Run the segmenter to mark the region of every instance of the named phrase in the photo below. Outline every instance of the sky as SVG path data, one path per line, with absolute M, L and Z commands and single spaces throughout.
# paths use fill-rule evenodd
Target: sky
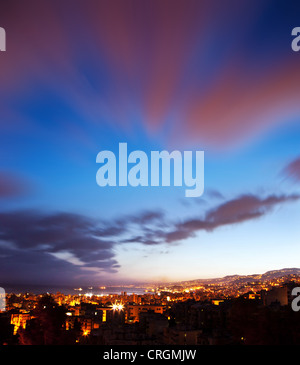
M 13 0 L 0 3 L 0 26 L 6 31 L 6 52 L 0 52 L 0 280 L 3 285 L 95 285 L 144 282 L 164 282 L 217 277 L 235 274 L 250 274 L 288 267 L 299 267 L 300 243 L 300 54 L 291 50 L 292 29 L 299 25 L 300 5 L 295 1 L 239 1 L 147 0 L 141 1 L 51 0 Z M 97 153 L 107 149 L 118 155 L 119 143 L 127 143 L 128 151 L 142 150 L 150 157 L 151 151 L 204 151 L 204 194 L 199 198 L 185 198 L 185 187 L 163 186 L 111 186 L 101 187 L 96 183 Z

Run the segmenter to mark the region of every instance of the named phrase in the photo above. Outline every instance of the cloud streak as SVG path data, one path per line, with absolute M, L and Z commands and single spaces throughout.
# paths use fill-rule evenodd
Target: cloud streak
M 67 282 L 76 278 L 83 278 L 87 276 L 85 269 L 94 268 L 95 273 L 107 272 L 114 273 L 119 266 L 114 257 L 113 247 L 114 241 L 107 239 L 108 231 L 114 231 L 108 227 L 104 227 L 90 218 L 78 214 L 66 213 L 58 213 L 46 214 L 35 210 L 27 211 L 4 212 L 0 213 L 0 248 L 2 252 L 0 255 L 2 280 L 10 280 L 22 271 L 21 280 L 33 278 L 36 274 L 35 280 L 41 280 L 39 273 L 49 269 L 48 281 L 51 280 L 51 272 L 57 265 L 57 271 L 61 274 L 60 281 Z M 90 280 L 92 275 L 89 273 Z
M 212 232 L 223 226 L 235 225 L 254 220 L 264 216 L 277 206 L 299 200 L 300 196 L 296 194 L 286 195 L 270 195 L 263 198 L 249 194 L 226 201 L 207 211 L 203 217 L 195 217 L 177 222 L 172 221 L 161 211 L 145 211 L 119 218 L 109 223 L 103 220 L 98 220 L 74 213 L 54 213 L 48 214 L 34 210 L 7 212 L 0 213 L 0 272 L 2 281 L 6 283 L 20 283 L 50 284 L 54 282 L 62 284 L 70 283 L 74 284 L 80 282 L 89 283 L 97 281 L 104 274 L 112 274 L 117 272 L 120 266 L 116 259 L 114 249 L 121 245 L 141 244 L 145 246 L 170 245 L 178 243 L 195 236 L 200 231 Z
M 181 239 L 191 237 L 198 231 L 202 230 L 211 232 L 220 227 L 228 225 L 234 225 L 262 217 L 268 213 L 277 205 L 295 201 L 300 199 L 300 195 L 295 194 L 290 196 L 284 195 L 277 196 L 275 195 L 271 195 L 265 198 L 261 198 L 254 195 L 243 195 L 219 205 L 215 208 L 208 211 L 203 219 L 191 219 L 176 225 L 176 230 L 173 231 L 171 235 L 167 236 L 168 242 L 171 242 L 179 237 Z
M 134 231 L 142 227 L 146 231 L 155 225 L 159 225 L 158 221 L 164 216 L 161 212 L 142 211 L 136 216 L 121 217 L 112 222 L 108 222 L 104 220 L 97 220 L 83 215 L 65 212 L 47 213 L 35 210 L 22 210 L 22 211 L 0 212 L 0 275 L 3 282 L 50 284 L 55 281 L 61 283 L 75 283 L 79 280 L 88 283 L 95 281 L 105 274 L 112 274 L 117 272 L 120 266 L 116 259 L 114 250 L 115 246 L 122 243 L 125 237 L 132 236 Z
M 165 228 L 161 229 L 144 230 L 143 234 L 129 239 L 124 243 L 137 242 L 147 245 L 168 244 L 172 244 L 195 236 L 200 231 L 212 232 L 221 227 L 230 225 L 234 225 L 260 218 L 266 215 L 270 212 L 277 206 L 296 201 L 300 199 L 300 195 L 296 194 L 286 195 L 273 195 L 263 198 L 251 194 L 247 194 L 227 201 L 218 205 L 214 208 L 207 211 L 202 218 L 195 217 L 178 222 L 170 222 L 165 218 L 164 222 Z
M 57 129 L 67 131 L 74 139 L 81 138 L 81 144 L 93 145 L 94 141 L 87 131 L 90 124 L 96 126 L 106 120 L 122 126 L 128 133 L 133 129 L 132 120 L 138 118 L 150 134 L 163 130 L 171 119 L 173 128 L 170 136 L 176 143 L 193 141 L 220 148 L 256 135 L 284 123 L 299 114 L 299 105 L 297 97 L 300 91 L 300 80 L 297 57 L 290 50 L 287 30 L 297 13 L 291 3 L 283 9 L 287 16 L 282 18 L 281 7 L 275 13 L 266 0 L 256 4 L 230 0 L 230 5 L 212 1 L 136 1 L 132 7 L 124 1 L 102 2 L 93 0 L 72 2 L 72 17 L 67 17 L 70 4 L 54 0 L 50 3 L 31 0 L 14 7 L 13 2 L 3 5 L 2 25 L 9 30 L 9 50 L 2 58 L 0 80 L 5 92 L 1 97 L 1 111 L 5 117 L 0 122 L 2 129 L 21 127 L 23 131 L 34 130 L 41 120 L 35 109 L 36 102 L 55 95 L 55 101 L 65 114 L 53 116 Z M 43 115 L 51 115 L 52 103 L 44 102 Z M 86 121 L 74 126 L 74 118 Z M 272 16 L 261 19 L 269 11 Z M 22 58 L 22 63 L 11 62 Z
M 300 156 L 289 163 L 282 171 L 284 175 L 295 181 L 300 182 Z

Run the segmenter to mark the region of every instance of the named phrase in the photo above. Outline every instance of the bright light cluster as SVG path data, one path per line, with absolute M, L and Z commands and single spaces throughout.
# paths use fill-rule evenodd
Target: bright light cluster
M 119 311 L 123 310 L 124 306 L 123 304 L 113 304 L 112 307 L 113 310 L 119 310 Z

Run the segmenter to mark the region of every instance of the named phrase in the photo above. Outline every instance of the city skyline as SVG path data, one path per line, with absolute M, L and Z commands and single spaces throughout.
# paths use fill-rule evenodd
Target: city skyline
M 298 25 L 299 4 L 274 4 L 270 1 L 252 2 L 185 1 L 101 2 L 92 0 L 71 2 L 30 0 L 25 3 L 14 0 L 0 6 L 0 26 L 6 31 L 6 51 L 0 53 L 0 276 L 4 284 L 72 286 L 146 282 L 167 282 L 259 273 L 289 267 L 298 267 L 300 225 L 300 105 L 298 100 L 300 92 L 299 54 L 291 49 L 292 29 Z M 151 151 L 204 151 L 204 194 L 196 198 L 185 198 L 185 186 L 98 186 L 96 180 L 98 165 L 95 158 L 100 151 L 109 150 L 117 156 L 120 143 L 127 143 L 128 153 L 139 149 L 149 155 Z
M 8 345 L 150 345 L 238 345 L 296 344 L 300 341 L 297 326 L 299 322 L 299 297 L 295 297 L 298 293 L 299 287 L 294 288 L 300 282 L 299 269 L 288 269 L 249 277 L 229 277 L 223 280 L 183 283 L 179 285 L 154 287 L 138 294 L 124 291 L 111 293 L 88 292 L 78 289 L 71 292 L 41 293 L 32 292 L 18 293 L 6 293 L 6 311 L 1 311 L 0 316 L 3 329 L 0 334 L 2 343 Z M 284 321 L 285 327 L 278 325 Z

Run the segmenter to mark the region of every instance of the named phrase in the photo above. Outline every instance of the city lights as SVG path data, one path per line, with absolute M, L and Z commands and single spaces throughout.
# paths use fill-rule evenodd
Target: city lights
M 217 343 L 224 344 L 249 344 L 256 343 L 256 337 L 247 336 L 242 330 L 244 314 L 236 322 L 241 328 L 236 334 L 224 321 L 219 322 L 219 318 L 235 316 L 234 305 L 240 302 L 242 313 L 249 305 L 253 306 L 253 321 L 265 321 L 265 313 L 275 305 L 282 307 L 278 312 L 278 322 L 292 310 L 292 289 L 300 286 L 300 272 L 286 269 L 256 275 L 227 277 L 201 281 L 196 280 L 183 282 L 179 284 L 148 287 L 148 291 L 143 294 L 128 294 L 124 292 L 117 294 L 98 295 L 89 293 L 85 294 L 76 293 L 67 295 L 62 293 L 37 295 L 28 293 L 16 295 L 12 293 L 6 293 L 6 309 L 1 314 L 2 320 L 13 326 L 9 342 L 13 343 L 18 341 L 22 344 L 29 343 L 35 344 L 35 338 L 31 323 L 39 323 L 41 317 L 40 325 L 46 333 L 55 317 L 55 313 L 61 313 L 61 309 L 65 308 L 65 315 L 56 330 L 66 333 L 60 338 L 65 338 L 76 343 L 89 344 L 99 340 L 106 344 L 120 343 L 139 344 L 141 340 L 141 332 L 147 340 L 147 344 L 157 343 L 177 345 L 188 344 L 192 345 Z M 216 326 L 223 329 L 224 338 L 219 333 L 215 339 L 213 330 Z M 189 325 L 182 327 L 181 323 L 191 323 L 193 327 Z M 268 341 L 262 337 L 261 342 Z
M 124 305 L 120 303 L 121 304 L 114 304 L 113 303 L 112 308 L 115 312 L 116 310 L 120 311 L 124 309 Z

